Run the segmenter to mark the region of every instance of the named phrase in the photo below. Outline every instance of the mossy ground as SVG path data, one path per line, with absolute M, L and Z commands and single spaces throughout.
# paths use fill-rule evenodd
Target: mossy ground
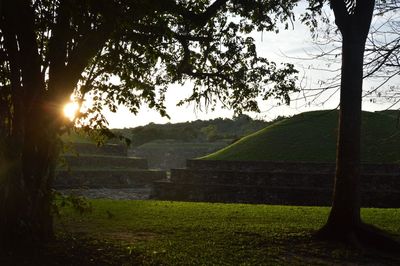
M 312 233 L 324 224 L 330 208 L 318 207 L 274 206 L 266 205 L 197 203 L 152 201 L 129 201 L 91 200 L 92 212 L 81 215 L 70 208 L 63 208 L 55 224 L 58 239 L 45 250 L 46 261 L 40 265 L 334 265 L 364 265 L 399 265 L 400 259 L 396 256 L 373 252 L 356 250 L 339 244 L 313 241 Z M 373 224 L 387 231 L 399 239 L 400 231 L 399 221 L 400 209 L 362 209 L 362 215 L 365 221 Z M 40 255 L 32 258 L 24 256 L 25 262 L 40 261 Z M 28 263 L 24 265 L 36 265 Z

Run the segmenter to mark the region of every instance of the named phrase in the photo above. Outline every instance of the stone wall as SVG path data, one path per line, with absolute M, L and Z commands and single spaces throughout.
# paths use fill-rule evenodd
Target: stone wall
M 85 155 L 89 154 L 93 155 L 94 154 L 98 155 L 115 156 L 127 156 L 127 150 L 128 150 L 126 145 L 116 144 L 107 144 L 100 146 L 94 145 L 96 144 L 86 143 L 71 143 L 68 145 L 67 143 L 68 153 L 73 154 Z
M 281 171 L 286 172 L 304 172 L 308 173 L 312 172 L 325 173 L 334 173 L 335 169 L 335 163 L 303 162 L 293 162 L 271 161 L 235 161 L 213 160 L 201 160 L 191 159 L 186 161 L 186 167 L 190 169 L 199 169 L 222 170 L 247 171 L 269 171 L 277 172 Z M 364 163 L 361 166 L 362 172 L 369 173 L 400 173 L 400 164 L 376 163 L 378 164 Z
M 93 144 L 74 144 L 79 154 L 74 154 L 68 153 L 62 156 L 56 173 L 54 185 L 55 189 L 90 188 L 127 188 L 152 187 L 154 181 L 164 179 L 166 179 L 166 172 L 153 170 L 148 169 L 148 163 L 146 159 L 141 158 L 127 157 L 127 151 L 125 146 L 121 145 L 106 145 L 99 147 Z
M 130 188 L 151 186 L 154 181 L 165 179 L 166 175 L 165 171 L 139 170 L 117 170 L 113 171 L 97 170 L 89 170 L 81 171 L 77 170 L 71 171 L 59 171 L 55 180 L 55 189 L 78 188 Z
M 157 199 L 168 200 L 254 203 L 300 205 L 329 206 L 331 203 L 334 174 L 334 164 L 325 163 L 271 162 L 251 161 L 247 162 L 231 161 L 187 160 L 187 169 L 172 169 L 170 180 L 155 182 L 153 197 Z M 400 207 L 400 166 L 395 164 L 363 164 L 361 177 L 362 201 L 363 206 L 374 207 Z
M 148 169 L 148 163 L 146 159 L 142 158 L 137 158 L 118 156 L 91 155 L 64 155 L 62 160 L 60 162 L 60 168 L 64 169 L 83 168 L 93 168 L 100 169 L 98 168 L 113 169 L 124 169 L 128 168 L 139 169 Z
M 230 142 L 226 141 L 219 141 L 206 143 L 198 142 L 188 143 L 190 142 L 184 142 L 163 140 L 145 144 L 129 151 L 129 154 L 138 157 L 147 158 L 150 168 L 157 169 L 169 170 L 173 168 L 181 168 L 185 167 L 187 159 L 194 158 L 198 158 L 214 152 L 227 146 Z
M 288 187 L 318 187 L 330 189 L 333 185 L 334 174 L 321 173 L 289 172 L 272 172 L 250 171 L 226 171 L 204 170 L 196 170 L 188 168 L 190 169 L 171 169 L 171 182 L 182 183 L 209 184 L 209 185 L 218 184 L 223 185 L 227 184 L 232 185 L 239 185 L 249 186 L 254 185 L 258 186 L 273 187 L 279 186 Z M 361 175 L 361 188 L 365 190 L 388 190 L 393 189 L 400 190 L 400 174 L 393 173 L 377 174 L 365 174 L 367 173 Z

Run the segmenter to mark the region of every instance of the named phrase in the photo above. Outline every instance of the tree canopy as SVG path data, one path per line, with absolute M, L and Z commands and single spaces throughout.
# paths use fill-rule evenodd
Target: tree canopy
M 380 108 L 395 108 L 399 106 L 399 89 L 397 85 L 397 80 L 399 76 L 399 57 L 400 53 L 399 38 L 399 18 L 400 2 L 396 0 L 391 1 L 376 1 L 371 25 L 366 42 L 363 71 L 363 78 L 366 82 L 364 87 L 363 96 L 364 101 L 369 101 L 373 103 L 385 103 Z M 303 17 L 305 23 L 309 25 L 313 34 L 313 44 L 310 48 L 308 55 L 302 59 L 301 63 L 310 62 L 301 67 L 308 69 L 307 72 L 323 74 L 324 78 L 319 78 L 318 83 L 310 88 L 301 88 L 302 96 L 297 98 L 305 99 L 308 98 L 309 103 L 318 103 L 322 105 L 331 100 L 333 96 L 337 94 L 340 88 L 341 68 L 340 64 L 342 57 L 342 43 L 343 39 L 335 22 L 335 17 L 328 7 L 329 1 L 314 1 L 322 3 L 322 5 L 315 4 Z M 314 75 L 306 73 L 305 79 Z M 294 65 L 299 68 L 297 64 Z
M 163 102 L 166 89 L 169 84 L 191 80 L 194 85 L 192 95 L 186 100 L 201 103 L 203 98 L 206 104 L 214 104 L 218 101 L 237 110 L 258 110 L 257 99 L 273 97 L 288 102 L 290 92 L 295 90 L 296 71 L 290 63 L 279 66 L 258 55 L 252 38 L 245 35 L 253 30 L 276 30 L 278 24 L 290 20 L 295 1 L 217 0 L 187 1 L 163 0 L 19 0 L 12 1 L 0 0 L 0 157 L 3 167 L 0 178 L 0 246 L 17 247 L 21 241 L 44 240 L 51 236 L 52 229 L 51 206 L 51 186 L 54 175 L 55 162 L 60 148 L 58 138 L 72 123 L 61 114 L 64 104 L 70 100 L 70 96 L 73 92 L 81 103 L 85 94 L 90 94 L 95 104 L 82 117 L 101 127 L 105 124 L 101 112 L 104 105 L 115 111 L 120 104 L 125 104 L 134 114 L 144 102 L 156 109 L 163 115 L 167 115 Z
M 90 94 L 94 101 L 93 107 L 81 117 L 100 127 L 105 126 L 101 111 L 104 105 L 115 111 L 120 104 L 124 104 L 135 114 L 144 102 L 156 109 L 163 115 L 167 115 L 164 104 L 165 92 L 169 84 L 193 81 L 193 93 L 185 100 L 214 105 L 219 102 L 240 112 L 244 110 L 258 110 L 258 99 L 275 98 L 289 103 L 291 92 L 297 90 L 295 84 L 297 72 L 290 63 L 279 66 L 265 58 L 259 57 L 253 39 L 246 34 L 254 30 L 277 30 L 280 23 L 287 25 L 294 17 L 292 11 L 298 1 L 250 0 L 31 0 L 0 0 L 0 157 L 2 164 L 0 175 L 0 247 L 17 248 L 21 242 L 43 241 L 52 236 L 51 188 L 59 145 L 58 136 L 72 124 L 62 114 L 62 108 L 73 92 L 81 103 L 85 94 Z M 329 220 L 333 234 L 351 238 L 361 226 L 359 202 L 359 141 L 360 131 L 363 52 L 375 1 L 330 0 L 330 4 L 334 11 L 337 25 L 343 37 L 342 57 L 341 108 L 338 148 L 338 163 L 333 212 L 336 218 Z M 302 19 L 315 28 L 316 15 L 327 0 L 309 0 L 310 8 Z
M 135 114 L 144 102 L 165 116 L 164 94 L 169 84 L 192 80 L 194 85 L 192 94 L 187 100 L 199 102 L 202 97 L 208 104 L 221 100 L 223 104 L 238 110 L 257 110 L 257 99 L 271 97 L 289 101 L 288 92 L 295 90 L 295 71 L 292 65 L 286 64 L 281 67 L 257 55 L 254 40 L 245 35 L 253 30 L 275 30 L 278 22 L 292 16 L 288 11 L 294 4 L 263 1 L 166 1 L 155 0 L 149 1 L 21 1 L 3 1 L 0 33 L 1 69 L 1 89 L 2 99 L 10 114 L 21 101 L 17 91 L 27 95 L 23 101 L 38 97 L 50 101 L 54 112 L 60 112 L 61 106 L 67 102 L 73 91 L 81 100 L 85 94 L 90 93 L 95 103 L 91 111 L 97 112 L 96 120 L 102 119 L 98 112 L 105 103 L 114 112 L 119 104 L 125 104 Z M 15 115 L 4 113 L 4 117 L 16 119 Z M 21 109 L 32 105 L 23 103 Z

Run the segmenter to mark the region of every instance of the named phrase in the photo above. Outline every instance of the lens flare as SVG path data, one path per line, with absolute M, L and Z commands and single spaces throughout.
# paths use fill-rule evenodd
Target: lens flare
M 79 109 L 79 104 L 75 102 L 71 102 L 64 105 L 64 110 L 63 108 L 64 116 L 66 117 L 72 121 L 73 121 Z

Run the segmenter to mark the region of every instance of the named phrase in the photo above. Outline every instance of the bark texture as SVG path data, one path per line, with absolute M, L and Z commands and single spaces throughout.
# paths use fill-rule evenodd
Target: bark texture
M 56 3 L 24 0 L 0 1 L 0 29 L 3 52 L 0 57 L 6 61 L 1 63 L 3 67 L 0 95 L 0 236 L 0 252 L 5 249 L 13 250 L 24 244 L 31 246 L 46 242 L 53 234 L 52 213 L 52 181 L 60 144 L 58 137 L 68 124 L 62 113 L 62 107 L 69 99 L 90 60 L 101 50 L 115 28 L 115 17 L 111 17 L 112 12 L 105 12 L 93 30 L 83 30 L 84 37 L 71 35 L 72 19 L 71 9 L 76 3 L 67 0 Z M 52 18 L 36 17 L 40 5 L 42 9 L 53 8 Z M 98 6 L 103 12 L 111 7 L 119 7 L 110 1 L 99 1 Z M 41 19 L 50 19 L 42 25 L 52 25 L 51 28 L 40 28 Z M 92 26 L 84 21 L 79 26 Z M 43 41 L 48 36 L 49 44 Z
M 15 250 L 26 244 L 30 246 L 37 246 L 51 237 L 53 229 L 51 211 L 51 186 L 54 161 L 57 157 L 57 128 L 60 124 L 58 111 L 48 99 L 47 90 L 44 74 L 41 70 L 41 59 L 38 53 L 38 45 L 34 25 L 34 13 L 30 1 L 17 0 L 3 2 L 0 23 L 1 29 L 4 34 L 5 49 L 7 53 L 10 72 L 10 95 L 9 106 L 1 113 L 0 158 L 1 162 L 0 181 L 0 252 L 6 250 Z M 5 84 L 1 91 L 7 91 Z
M 32 119 L 32 122 L 25 122 L 26 133 L 22 135 L 13 135 L 6 139 L 2 148 L 2 171 L 0 175 L 1 180 L 0 189 L 0 213 L 2 213 L 0 220 L 0 248 L 3 250 L 15 250 L 24 246 L 38 246 L 51 238 L 53 234 L 52 209 L 52 193 L 51 186 L 53 179 L 55 160 L 57 158 L 58 146 L 56 142 L 53 142 L 58 138 L 54 135 L 50 138 L 50 130 L 48 125 L 45 127 L 34 128 L 30 127 L 39 124 L 45 126 L 40 122 L 42 119 Z
M 360 146 L 361 130 L 363 66 L 364 53 L 366 40 L 371 22 L 375 1 L 371 0 L 357 1 L 351 9 L 345 4 L 352 1 L 332 0 L 331 5 L 335 15 L 335 21 L 342 35 L 342 57 L 341 80 L 339 125 L 337 144 L 336 170 L 334 187 L 332 208 L 326 224 L 317 233 L 317 238 L 335 240 L 345 242 L 360 247 L 366 246 L 386 250 L 399 250 L 398 243 L 389 237 L 385 233 L 374 227 L 363 223 L 360 214 Z
M 366 40 L 371 22 L 374 5 L 374 0 L 358 1 L 356 7 L 352 10 L 348 9 L 344 0 L 331 0 L 331 6 L 335 15 L 335 21 L 342 35 L 342 58 L 339 126 L 337 145 L 336 172 L 335 177 L 332 208 L 326 225 L 320 230 L 319 235 L 324 237 L 335 238 L 342 240 L 348 240 L 354 238 L 355 228 L 361 225 L 360 208 L 360 148 L 361 126 L 362 83 L 363 79 L 363 60 Z
M 360 147 L 361 125 L 361 103 L 362 89 L 363 59 L 365 40 L 350 35 L 348 36 L 343 36 L 342 57 L 341 88 L 341 95 L 339 122 L 339 131 L 337 143 L 337 147 L 336 170 L 334 186 L 334 193 L 332 207 L 327 224 L 331 227 L 335 235 L 346 234 L 351 232 L 353 228 L 361 223 L 360 212 Z

